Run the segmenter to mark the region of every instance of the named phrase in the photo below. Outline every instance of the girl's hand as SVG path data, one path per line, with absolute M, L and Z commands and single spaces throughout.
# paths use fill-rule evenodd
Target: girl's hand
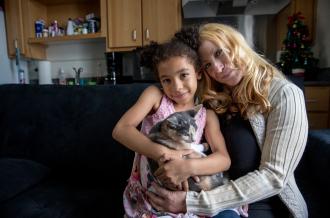
M 180 158 L 182 159 L 173 159 L 167 162 L 162 165 L 155 171 L 154 175 L 167 187 L 174 190 L 182 190 L 182 183 L 184 182 L 191 176 L 189 162 L 191 160 L 187 160 Z
M 165 163 L 172 160 L 178 159 L 182 159 L 183 157 L 191 155 L 194 151 L 189 149 L 181 150 L 167 149 L 167 150 L 157 161 L 159 166 L 161 166 Z
M 186 204 L 185 200 L 186 196 L 186 192 L 182 191 L 170 191 L 166 189 L 161 187 L 155 183 L 152 184 L 152 185 L 155 191 L 155 193 L 148 191 L 146 193 L 148 197 L 149 202 L 153 207 L 159 211 L 163 212 L 180 213 L 185 213 L 186 211 Z

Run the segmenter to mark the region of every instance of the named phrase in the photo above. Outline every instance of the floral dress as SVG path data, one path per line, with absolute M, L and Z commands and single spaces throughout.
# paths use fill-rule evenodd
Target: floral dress
M 176 214 L 160 212 L 157 211 L 148 203 L 146 195 L 146 190 L 152 190 L 151 183 L 153 181 L 153 177 L 146 157 L 135 152 L 135 156 L 132 169 L 131 175 L 129 179 L 123 196 L 124 206 L 125 212 L 127 217 L 132 218 L 140 217 L 147 218 L 165 217 L 186 218 L 197 218 L 199 217 L 191 213 L 181 214 Z M 148 116 L 143 120 L 141 128 L 141 132 L 147 136 L 153 126 L 157 123 L 163 120 L 176 111 L 175 110 L 173 103 L 167 96 L 163 95 L 160 106 L 157 111 L 153 114 Z M 196 132 L 195 140 L 194 144 L 199 144 L 202 137 L 205 125 L 206 119 L 206 110 L 203 106 L 202 109 L 196 114 L 195 118 L 198 128 Z

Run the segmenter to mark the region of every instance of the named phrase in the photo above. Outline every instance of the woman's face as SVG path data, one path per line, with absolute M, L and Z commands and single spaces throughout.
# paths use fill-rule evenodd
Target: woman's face
M 217 46 L 212 42 L 207 40 L 201 42 L 198 52 L 202 61 L 202 66 L 209 76 L 218 82 L 226 85 L 230 87 L 236 86 L 241 80 L 243 76 L 242 71 L 235 69 L 232 62 L 230 62 L 228 58 L 222 50 L 222 49 Z

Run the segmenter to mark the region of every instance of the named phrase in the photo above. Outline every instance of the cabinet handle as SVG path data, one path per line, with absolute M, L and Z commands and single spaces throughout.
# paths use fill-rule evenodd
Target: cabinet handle
M 147 41 L 150 39 L 150 33 L 148 27 L 145 32 L 146 35 L 145 38 Z
M 135 30 L 133 30 L 132 35 L 133 40 L 136 41 L 137 39 L 137 31 Z

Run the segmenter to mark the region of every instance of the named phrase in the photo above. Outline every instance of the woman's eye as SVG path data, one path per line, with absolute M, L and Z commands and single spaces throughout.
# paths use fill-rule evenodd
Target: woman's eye
M 219 57 L 222 53 L 222 49 L 218 49 L 215 53 L 215 57 Z
M 182 76 L 180 77 L 185 78 L 189 76 L 189 74 L 188 73 L 184 73 L 180 75 Z

